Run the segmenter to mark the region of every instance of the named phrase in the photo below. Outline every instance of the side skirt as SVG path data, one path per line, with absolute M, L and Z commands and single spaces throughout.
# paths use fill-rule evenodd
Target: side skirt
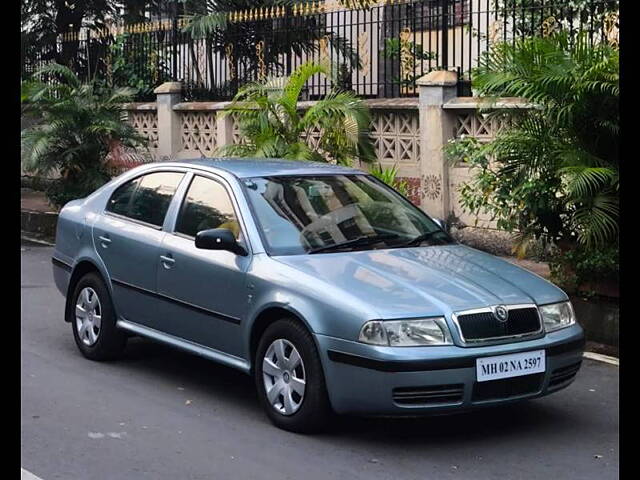
M 250 373 L 250 364 L 245 360 L 202 345 L 179 338 L 139 324 L 122 319 L 119 319 L 116 324 L 117 327 L 147 338 L 166 344 L 173 346 L 216 362 L 221 363 L 240 370 L 246 373 Z

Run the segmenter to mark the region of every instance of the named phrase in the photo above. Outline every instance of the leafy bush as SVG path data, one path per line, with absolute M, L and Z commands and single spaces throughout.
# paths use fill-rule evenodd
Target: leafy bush
M 513 114 L 511 126 L 498 133 L 494 140 L 482 145 L 473 145 L 465 159 L 477 169 L 473 181 L 463 188 L 463 202 L 470 211 L 486 211 L 495 217 L 502 228 L 519 231 L 523 237 L 570 245 L 575 243 L 592 248 L 617 240 L 618 198 L 618 113 L 619 78 L 618 52 L 605 44 L 589 47 L 587 35 L 579 35 L 573 44 L 565 34 L 557 34 L 551 37 L 522 39 L 513 44 L 497 44 L 483 59 L 474 76 L 474 86 L 485 96 L 513 96 L 524 97 L 539 107 Z
M 447 159 L 452 163 L 463 163 L 469 165 L 474 165 L 478 164 L 483 166 L 488 164 L 488 159 L 481 148 L 481 144 L 475 137 L 462 134 L 459 138 L 449 140 L 448 142 L 444 147 L 444 151 Z
M 153 41 L 151 34 L 143 33 L 132 35 L 125 33 L 116 36 L 114 43 L 108 46 L 107 65 L 107 73 L 106 77 L 96 79 L 95 83 L 97 87 L 109 90 L 115 87 L 128 87 L 134 90 L 134 99 L 142 101 L 155 101 L 154 88 L 158 85 L 171 79 L 170 73 L 157 43 Z M 132 49 L 131 42 L 135 42 Z
M 298 108 L 299 97 L 307 81 L 315 74 L 324 74 L 329 76 L 334 69 L 324 65 L 304 63 L 291 76 L 279 77 L 268 77 L 261 81 L 246 85 L 240 90 L 224 113 L 235 115 L 239 122 L 240 132 L 244 139 L 243 143 L 224 146 L 218 150 L 224 156 L 281 158 L 297 160 L 333 161 L 339 164 L 351 165 L 354 160 L 371 161 L 374 157 L 373 145 L 368 135 L 370 116 L 368 108 L 354 93 L 334 89 L 323 98 L 303 112 Z M 316 131 L 320 133 L 316 148 L 311 146 L 304 139 Z
M 92 83 L 83 84 L 69 68 L 56 64 L 51 64 L 39 70 L 38 75 L 48 75 L 57 77 L 56 83 L 39 81 L 23 85 L 23 107 L 26 112 L 36 113 L 41 120 L 21 132 L 22 160 L 25 170 L 41 176 L 58 174 L 59 178 L 49 184 L 46 193 L 51 203 L 59 207 L 72 199 L 84 197 L 109 180 L 111 176 L 110 166 L 107 160 L 109 153 L 124 147 L 135 147 L 144 145 L 147 141 L 138 134 L 132 126 L 123 119 L 121 104 L 130 100 L 133 93 L 132 89 L 122 88 L 106 92 L 103 88 L 98 91 Z
M 382 165 L 378 163 L 371 167 L 370 172 L 372 175 L 393 188 L 406 197 L 409 193 L 408 183 L 406 181 L 397 179 L 397 175 L 398 171 L 396 166 L 385 168 L 383 169 Z
M 616 285 L 619 280 L 619 250 L 617 245 L 596 250 L 582 249 L 578 248 L 564 252 L 556 252 L 550 265 L 551 275 L 553 280 L 571 292 L 578 292 L 588 295 L 594 294 L 593 285 L 611 283 Z
M 496 220 L 499 228 L 518 233 L 520 237 L 518 252 L 522 255 L 531 240 L 557 246 L 555 261 L 559 264 L 576 262 L 574 274 L 580 277 L 579 269 L 597 266 L 585 260 L 590 257 L 597 258 L 603 248 L 617 248 L 619 206 L 619 137 L 619 58 L 617 50 L 606 44 L 590 45 L 587 33 L 580 33 L 572 43 L 566 34 L 559 33 L 545 38 L 527 38 L 494 46 L 482 59 L 473 76 L 475 88 L 486 97 L 505 96 L 523 97 L 537 107 L 513 112 L 509 126 L 500 131 L 492 141 L 482 144 L 463 139 L 447 146 L 446 150 L 452 159 L 467 162 L 473 169 L 473 179 L 461 187 L 462 207 L 473 213 L 487 212 Z

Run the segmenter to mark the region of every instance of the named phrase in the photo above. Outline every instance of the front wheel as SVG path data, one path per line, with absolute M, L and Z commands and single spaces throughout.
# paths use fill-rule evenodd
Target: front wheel
M 301 433 L 316 431 L 326 425 L 330 409 L 321 362 L 311 334 L 298 322 L 288 317 L 275 322 L 266 329 L 258 345 L 254 367 L 256 385 L 261 403 L 272 423 L 283 429 Z

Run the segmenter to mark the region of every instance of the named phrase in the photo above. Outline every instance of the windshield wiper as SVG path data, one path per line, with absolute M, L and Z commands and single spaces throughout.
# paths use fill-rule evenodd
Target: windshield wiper
M 428 232 L 419 235 L 407 242 L 402 244 L 398 245 L 398 247 L 407 247 L 420 245 L 423 241 L 425 241 L 429 239 L 434 235 L 441 232 L 439 231 L 441 230 L 434 230 L 436 231 Z
M 370 235 L 358 237 L 354 239 L 339 243 L 324 246 L 309 250 L 307 253 L 311 254 L 335 250 L 339 250 L 345 248 L 357 247 L 370 245 L 378 243 L 382 241 L 398 237 L 398 235 L 390 234 L 385 234 L 383 235 Z

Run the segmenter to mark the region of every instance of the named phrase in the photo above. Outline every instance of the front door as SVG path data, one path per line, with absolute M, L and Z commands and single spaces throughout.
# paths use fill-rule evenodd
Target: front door
M 240 256 L 228 251 L 204 250 L 195 248 L 195 237 L 198 231 L 214 228 L 227 228 L 235 234 L 239 242 L 243 243 L 243 235 L 230 193 L 222 182 L 206 176 L 194 175 L 186 193 L 177 217 L 174 230 L 163 237 L 158 259 L 157 280 L 158 293 L 166 299 L 166 309 L 158 329 L 190 341 L 213 348 L 232 355 L 242 356 L 242 345 L 240 323 L 245 313 L 247 302 L 245 279 L 251 256 Z

